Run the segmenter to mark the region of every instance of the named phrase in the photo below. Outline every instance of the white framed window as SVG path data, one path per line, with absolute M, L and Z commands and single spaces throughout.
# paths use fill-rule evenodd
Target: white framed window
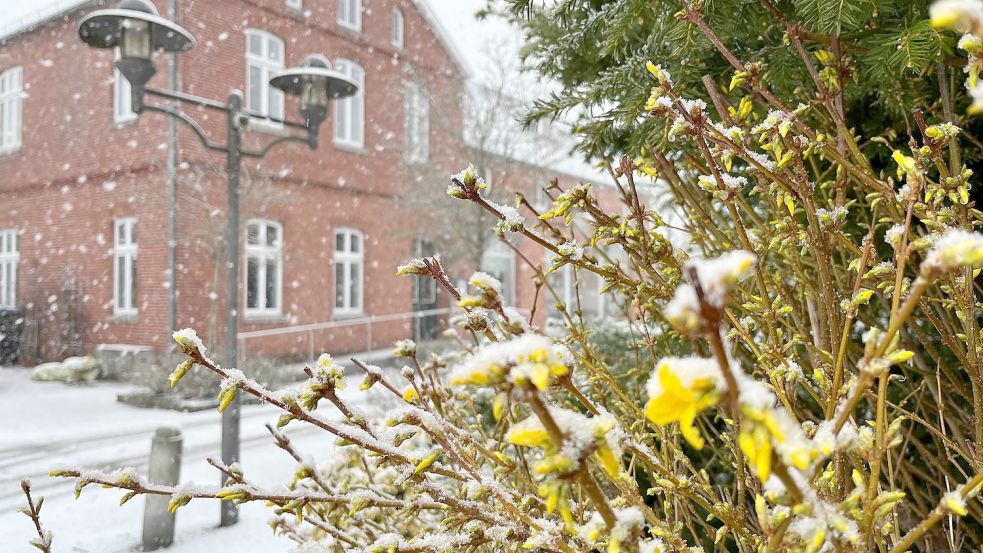
M 616 315 L 618 306 L 613 302 L 613 298 L 601 293 L 604 283 L 603 279 L 591 273 L 579 272 L 572 264 L 565 264 L 548 276 L 550 283 L 559 298 L 549 295 L 547 301 L 548 307 L 546 316 L 562 320 L 564 312 L 575 318 L 575 311 L 580 307 L 584 320 L 598 320 L 612 312 Z M 563 304 L 564 310 L 560 309 L 559 303 Z
M 550 284 L 556 294 L 555 299 L 551 293 L 547 300 L 548 307 L 547 312 L 547 316 L 553 318 L 562 319 L 564 311 L 572 316 L 577 306 L 577 295 L 574 265 L 566 264 L 561 267 L 549 275 Z
M 22 95 L 23 89 L 22 68 L 18 66 L 10 68 L 0 73 L 0 153 L 4 153 L 16 151 L 21 147 L 22 129 Z
M 114 219 L 114 263 L 113 267 L 114 279 L 114 315 L 134 315 L 137 311 L 136 303 L 137 239 L 137 218 L 128 217 Z
M 361 31 L 361 0 L 338 0 L 338 4 L 337 23 L 342 26 L 351 30 L 357 31 Z
M 502 284 L 502 293 L 504 302 L 512 306 L 515 302 L 515 254 L 506 244 L 492 237 L 490 243 L 486 246 L 481 259 L 481 270 L 499 280 Z
M 246 54 L 246 83 L 246 107 L 248 111 L 263 117 L 283 118 L 284 112 L 284 103 L 283 92 L 269 85 L 269 81 L 272 76 L 284 69 L 284 43 L 279 37 L 265 31 L 249 28 L 246 32 L 247 49 Z
M 552 201 L 546 190 L 548 183 L 541 181 L 535 185 L 535 195 L 533 205 L 538 212 L 543 213 L 549 210 L 552 205 Z
M 401 50 L 404 46 L 404 16 L 402 11 L 397 7 L 393 7 L 391 16 L 392 22 L 391 42 L 394 47 Z
M 0 306 L 13 307 L 17 305 L 17 272 L 19 260 L 19 254 L 18 231 L 11 229 L 0 230 Z
M 337 59 L 335 65 L 335 69 L 353 80 L 358 86 L 358 90 L 355 95 L 342 99 L 335 100 L 334 137 L 334 143 L 338 145 L 361 149 L 364 145 L 364 104 L 365 92 L 364 88 L 365 76 L 364 69 L 354 61 L 345 59 Z
M 414 82 L 408 82 L 406 86 L 405 111 L 405 120 L 406 160 L 412 163 L 422 163 L 427 161 L 429 154 L 429 97 L 426 90 L 421 84 Z
M 137 114 L 133 111 L 132 106 L 131 84 L 123 75 L 119 70 L 114 67 L 113 110 L 113 122 L 119 124 L 128 122 L 137 118 Z M 116 48 L 116 59 L 119 60 L 119 50 Z
M 277 315 L 281 314 L 282 288 L 282 254 L 283 250 L 282 229 L 281 224 L 268 220 L 249 220 L 246 225 L 245 266 L 246 296 L 245 315 Z
M 285 0 L 285 6 L 290 9 L 297 10 L 301 10 L 303 7 L 303 0 Z
M 339 315 L 359 314 L 363 312 L 364 278 L 364 236 L 359 230 L 341 228 L 334 232 L 334 272 L 335 276 L 334 291 L 334 314 Z
M 437 301 L 437 283 L 434 279 L 427 276 L 423 276 L 415 275 L 412 281 L 412 302 L 415 307 L 424 306 L 435 306 Z M 433 256 L 436 252 L 433 242 L 426 239 L 417 238 L 413 240 L 413 258 L 420 258 Z

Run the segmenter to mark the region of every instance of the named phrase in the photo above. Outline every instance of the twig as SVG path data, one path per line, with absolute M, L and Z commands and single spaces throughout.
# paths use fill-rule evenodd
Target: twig
M 28 507 L 19 509 L 20 511 L 31 519 L 35 527 L 38 537 L 29 543 L 44 553 L 51 553 L 51 545 L 53 537 L 50 531 L 43 530 L 40 518 L 40 511 L 44 501 L 44 497 L 39 497 L 36 505 L 31 494 L 31 484 L 27 479 L 21 481 L 21 488 L 26 497 Z

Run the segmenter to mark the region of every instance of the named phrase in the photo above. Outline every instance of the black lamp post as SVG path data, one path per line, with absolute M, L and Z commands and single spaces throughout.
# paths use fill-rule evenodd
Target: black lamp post
M 292 122 L 274 117 L 262 117 L 287 128 L 305 131 L 306 135 L 290 134 L 273 138 L 258 150 L 244 150 L 241 144 L 241 132 L 248 125 L 252 116 L 242 108 L 242 92 L 233 89 L 224 103 L 171 90 L 159 89 L 145 86 L 156 72 L 152 54 L 159 51 L 178 52 L 190 50 L 195 44 L 194 38 L 182 27 L 159 15 L 154 5 L 147 0 L 122 0 L 116 8 L 94 11 L 82 20 L 79 31 L 80 39 L 93 48 L 119 48 L 120 54 L 116 66 L 131 85 L 132 109 L 138 114 L 147 111 L 165 114 L 186 124 L 209 150 L 224 152 L 227 156 L 228 196 L 228 215 L 227 238 L 229 253 L 227 292 L 228 321 L 225 362 L 229 368 L 237 366 L 239 302 L 239 185 L 242 157 L 262 158 L 276 145 L 285 142 L 305 142 L 312 151 L 318 147 L 318 130 L 327 117 L 330 100 L 350 96 L 356 93 L 357 85 L 349 78 L 333 70 L 325 57 L 317 54 L 306 55 L 300 66 L 279 73 L 270 80 L 270 85 L 300 99 L 300 113 L 305 123 Z M 225 113 L 227 120 L 227 138 L 225 144 L 212 141 L 196 121 L 175 106 L 180 102 Z M 222 414 L 222 460 L 227 465 L 237 462 L 240 456 L 239 423 L 239 404 L 237 399 Z M 221 512 L 221 525 L 226 526 L 236 523 L 238 517 L 236 505 L 224 500 Z M 144 99 L 147 94 L 176 103 L 172 105 L 145 104 Z

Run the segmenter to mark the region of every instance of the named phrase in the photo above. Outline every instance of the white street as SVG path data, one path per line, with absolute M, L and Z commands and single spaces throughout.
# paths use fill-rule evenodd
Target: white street
M 29 370 L 0 368 L 0 419 L 7 422 L 0 430 L 0 547 L 6 553 L 37 552 L 27 541 L 35 536 L 30 519 L 15 511 L 25 503 L 20 488 L 21 479 L 30 478 L 35 495 L 43 495 L 42 524 L 54 533 L 54 549 L 61 552 L 108 553 L 131 551 L 139 544 L 143 511 L 143 498 L 136 498 L 122 507 L 117 505 L 122 493 L 93 486 L 86 488 L 79 500 L 73 500 L 74 481 L 48 478 L 48 470 L 59 467 L 107 468 L 133 466 L 145 475 L 151 439 L 157 426 L 180 427 L 185 441 L 181 480 L 217 485 L 219 474 L 205 459 L 219 456 L 220 414 L 213 410 L 191 413 L 129 407 L 116 401 L 116 393 L 128 389 L 125 385 L 106 383 L 71 385 L 29 381 Z M 180 553 L 235 550 L 242 553 L 288 551 L 292 542 L 281 537 L 274 537 L 264 522 L 272 512 L 262 505 L 245 505 L 242 510 L 243 522 L 233 528 L 216 529 L 219 511 L 216 502 L 195 501 L 178 511 L 176 544 L 166 551 Z M 279 412 L 270 406 L 248 405 L 242 409 L 242 466 L 248 479 L 266 487 L 276 487 L 291 479 L 295 466 L 293 460 L 273 445 L 264 423 L 276 421 Z M 295 424 L 288 427 L 288 433 L 302 453 L 322 459 L 333 445 L 333 437 L 315 428 Z

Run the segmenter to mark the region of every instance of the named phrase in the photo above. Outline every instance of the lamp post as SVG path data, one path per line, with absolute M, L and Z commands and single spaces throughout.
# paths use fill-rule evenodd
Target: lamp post
M 81 41 L 94 48 L 119 48 L 119 58 L 115 65 L 131 85 L 132 110 L 137 113 L 157 112 L 182 122 L 194 132 L 208 150 L 223 152 L 227 157 L 228 196 L 227 239 L 229 254 L 226 304 L 228 308 L 225 365 L 230 368 L 237 366 L 239 299 L 239 183 L 242 158 L 262 158 L 276 145 L 287 142 L 305 142 L 312 151 L 318 147 L 318 133 L 321 125 L 327 118 L 330 100 L 350 96 L 356 93 L 357 85 L 349 78 L 333 70 L 325 57 L 317 54 L 305 56 L 300 66 L 288 69 L 272 77 L 269 84 L 289 95 L 299 96 L 303 124 L 272 117 L 262 118 L 305 133 L 292 133 L 272 139 L 259 149 L 250 150 L 242 148 L 241 135 L 253 116 L 242 108 L 242 92 L 233 89 L 224 103 L 171 90 L 153 88 L 146 85 L 156 72 L 152 54 L 159 51 L 182 52 L 192 49 L 196 41 L 185 29 L 158 14 L 154 5 L 147 0 L 123 0 L 115 8 L 95 11 L 82 20 L 79 30 Z M 222 414 L 222 460 L 227 465 L 237 462 L 240 456 L 239 421 L 239 403 L 237 398 Z M 196 121 L 178 108 L 178 104 L 187 104 L 220 112 L 226 115 L 227 135 L 225 144 L 214 142 Z M 228 526 L 238 521 L 237 507 L 231 502 L 222 501 L 221 526 Z M 167 100 L 171 105 L 145 104 L 146 95 Z

